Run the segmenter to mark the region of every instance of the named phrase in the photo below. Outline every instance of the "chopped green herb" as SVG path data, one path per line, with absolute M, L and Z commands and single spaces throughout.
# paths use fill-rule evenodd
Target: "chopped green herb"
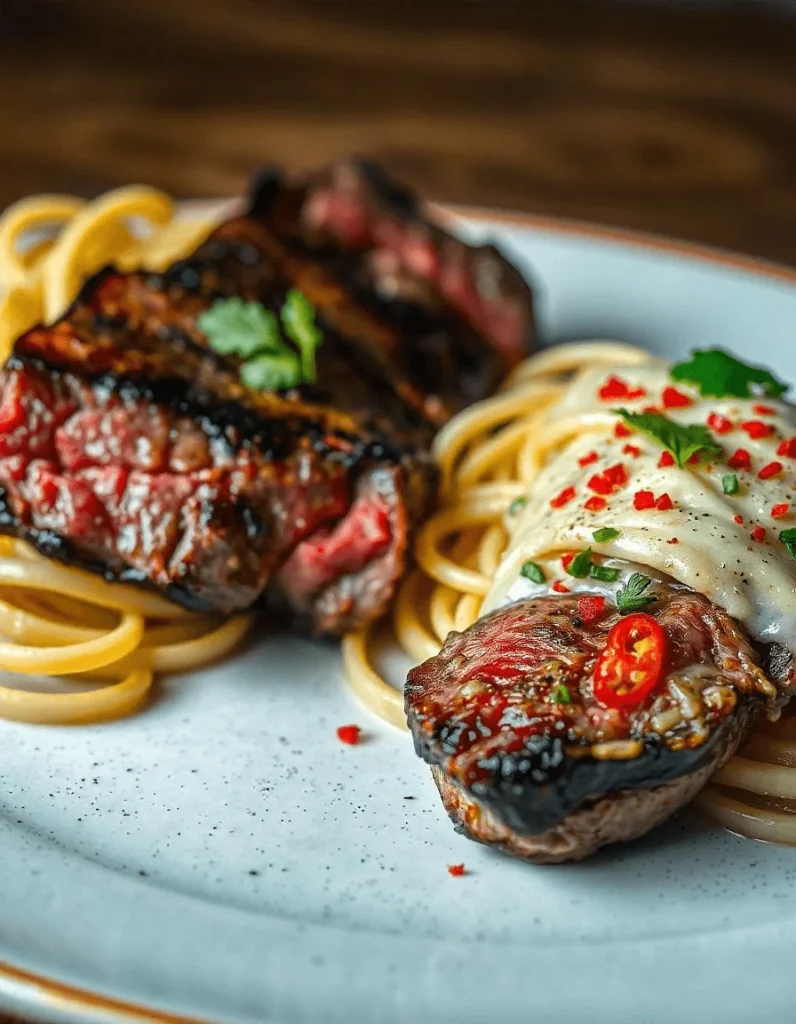
M 581 578 L 589 575 L 591 564 L 591 548 L 588 548 L 583 551 L 579 552 L 570 562 L 566 570 L 570 576 Z
M 739 487 L 738 475 L 735 473 L 724 474 L 722 478 L 722 486 L 724 494 L 731 495 L 738 493 Z
M 510 505 L 508 511 L 511 516 L 517 515 L 522 508 L 527 504 L 527 499 L 523 497 L 517 497 Z
M 316 350 L 322 340 L 322 333 L 315 323 L 315 313 L 313 307 L 302 293 L 296 289 L 289 289 L 281 311 L 281 319 L 284 331 L 296 345 L 300 354 L 303 382 L 314 383 L 316 374 L 315 359 Z
M 571 695 L 567 686 L 561 682 L 552 687 L 551 696 L 553 703 L 562 705 L 571 703 Z
M 525 578 L 530 580 L 535 583 L 540 584 L 544 582 L 546 578 L 543 570 L 536 562 L 528 561 L 522 567 L 520 571 L 520 575 Z
M 244 363 L 240 371 L 241 380 L 244 385 L 255 390 L 283 390 L 298 386 L 301 382 L 301 369 L 295 353 L 288 351 L 281 353 L 263 353 Z
M 216 301 L 198 317 L 197 326 L 207 336 L 210 347 L 221 355 L 234 355 L 245 360 L 261 352 L 278 352 L 286 348 L 280 336 L 277 317 L 258 302 L 246 302 L 240 296 Z
M 639 609 L 655 601 L 656 597 L 644 593 L 652 582 L 650 578 L 638 573 L 632 573 L 627 582 L 616 594 L 617 607 L 621 614 L 625 614 Z
M 729 396 L 745 398 L 757 393 L 771 397 L 780 397 L 789 387 L 779 381 L 767 370 L 744 363 L 720 349 L 694 351 L 689 359 L 672 367 L 670 373 L 673 380 L 688 381 L 697 385 L 703 396 L 725 397 Z
M 650 437 L 673 455 L 678 466 L 682 468 L 691 457 L 698 454 L 702 458 L 717 457 L 723 454 L 723 449 L 713 439 L 707 428 L 702 425 L 681 425 L 660 413 L 633 413 L 621 408 L 612 410 L 622 417 L 627 424 Z
M 796 559 L 796 528 L 790 528 L 780 532 L 779 537 L 780 541 L 785 544 L 788 551 L 792 558 Z
M 597 564 L 591 564 L 589 573 L 590 577 L 606 582 L 615 582 L 619 575 L 619 569 Z
M 614 528 L 605 527 L 593 532 L 593 538 L 595 542 L 602 543 L 612 540 L 620 536 L 620 531 Z

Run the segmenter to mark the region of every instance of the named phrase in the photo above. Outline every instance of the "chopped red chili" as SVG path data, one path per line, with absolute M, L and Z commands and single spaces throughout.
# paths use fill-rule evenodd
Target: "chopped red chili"
M 561 563 L 563 568 L 567 570 L 569 566 L 575 557 L 576 553 L 575 552 L 571 552 L 563 555 L 561 559 Z
M 597 496 L 591 496 L 584 504 L 585 509 L 591 512 L 595 512 L 603 510 L 607 504 L 604 498 Z
M 623 453 L 627 454 L 633 457 L 637 457 L 641 455 L 641 450 L 638 446 L 631 444 L 627 444 L 622 449 Z
M 724 416 L 714 412 L 709 415 L 707 421 L 707 425 L 714 433 L 721 434 L 730 433 L 733 429 L 733 424 L 731 420 Z
M 598 460 L 599 456 L 597 452 L 593 450 L 577 460 L 581 467 L 585 467 L 592 464 Z
M 598 392 L 599 396 L 603 401 L 610 401 L 618 399 L 626 399 L 630 400 L 642 397 L 647 393 L 642 387 L 631 388 L 625 380 L 612 374 Z
M 771 517 L 775 519 L 783 518 L 788 514 L 790 506 L 788 503 L 780 503 L 773 506 L 770 513 Z
M 760 415 L 776 415 L 776 410 L 772 407 L 767 405 L 761 404 L 756 404 L 753 408 L 754 412 Z
M 658 464 L 658 468 L 667 468 L 672 466 L 675 464 L 675 460 L 672 454 L 665 450 L 661 455 Z
M 630 436 L 632 432 L 624 423 L 618 422 L 615 426 L 614 431 L 615 437 L 622 438 Z
M 559 580 L 555 580 L 552 584 L 552 590 L 557 593 L 569 593 L 569 589 Z
M 759 479 L 768 479 L 777 475 L 782 471 L 783 467 L 782 463 L 777 461 L 772 461 L 761 468 L 757 475 Z
M 653 492 L 649 490 L 642 490 L 635 493 L 633 502 L 635 510 L 647 510 L 655 507 L 655 498 Z
M 466 874 L 465 864 L 461 863 L 462 864 L 448 865 L 447 869 L 449 874 L 454 877 L 460 877 Z
M 361 730 L 359 726 L 352 724 L 339 727 L 336 732 L 339 740 L 343 743 L 349 745 L 355 745 L 359 743 L 361 739 Z
M 733 469 L 750 469 L 751 465 L 751 458 L 749 452 L 743 448 L 739 448 L 728 458 L 728 465 Z
M 585 623 L 589 623 L 597 621 L 602 618 L 605 612 L 605 597 L 594 595 L 584 595 L 578 597 L 577 610 L 579 618 Z
M 796 458 L 796 437 L 784 440 L 783 440 L 777 448 L 777 454 L 781 456 L 792 458 Z
M 659 414 L 662 410 L 657 406 L 652 404 L 643 407 L 642 411 L 645 413 L 654 414 Z
M 673 503 L 668 493 L 664 492 L 657 500 L 655 506 L 657 510 L 666 511 L 673 508 Z
M 574 487 L 569 487 L 565 488 L 556 496 L 550 500 L 550 506 L 554 508 L 560 508 L 564 506 L 574 499 L 576 494 Z
M 752 539 L 757 542 L 762 542 L 765 540 L 766 532 L 765 528 L 761 526 L 755 526 L 751 532 Z
M 685 394 L 673 387 L 666 387 L 663 391 L 662 396 L 664 408 L 669 408 L 686 407 L 693 404 L 691 399 Z
M 593 679 L 593 691 L 595 699 L 605 707 L 626 710 L 638 706 L 653 692 L 663 675 L 667 649 L 666 635 L 656 620 L 646 613 L 635 613 L 623 617 L 609 632 L 605 647 L 596 662 Z
M 735 515 L 734 515 L 733 519 L 736 524 L 743 524 L 743 520 L 744 521 L 742 516 L 738 514 L 737 514 Z
M 773 426 L 765 423 L 759 420 L 751 420 L 740 424 L 740 429 L 747 433 L 751 439 L 759 439 L 770 435 L 773 431 Z

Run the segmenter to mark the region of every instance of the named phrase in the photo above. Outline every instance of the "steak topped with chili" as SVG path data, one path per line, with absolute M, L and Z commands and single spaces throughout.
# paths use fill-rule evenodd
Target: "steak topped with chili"
M 428 451 L 433 434 L 456 406 L 439 396 L 457 382 L 450 372 L 420 382 L 404 371 L 416 338 L 386 311 L 384 299 L 368 304 L 332 269 L 322 253 L 291 241 L 261 214 L 255 201 L 250 212 L 220 225 L 194 254 L 161 273 L 102 271 L 86 283 L 74 305 L 56 325 L 33 328 L 17 341 L 0 378 L 0 530 L 29 540 L 44 553 L 117 579 L 155 586 L 189 607 L 227 612 L 248 607 L 264 595 L 303 627 L 319 633 L 337 633 L 366 624 L 383 613 L 405 566 L 411 535 L 432 502 L 437 475 Z M 241 383 L 242 357 L 228 347 L 215 346 L 203 328 L 203 314 L 230 298 L 257 306 L 262 317 L 277 316 L 295 292 L 311 305 L 321 338 L 313 379 L 272 390 L 258 390 Z M 468 328 L 468 361 L 449 360 L 485 393 L 493 382 L 494 351 L 490 337 Z M 435 325 L 443 350 L 453 354 L 462 335 L 448 328 L 444 303 Z M 532 327 L 528 320 L 514 359 L 521 358 Z
M 406 690 L 406 709 L 417 752 L 431 764 L 446 806 L 460 829 L 468 835 L 537 862 L 580 859 L 604 844 L 638 837 L 687 802 L 733 752 L 773 691 L 744 632 L 726 613 L 695 592 L 676 584 L 656 583 L 654 604 L 624 617 L 597 598 L 560 595 L 524 600 L 483 617 L 464 633 L 451 633 L 440 654 L 410 672 Z

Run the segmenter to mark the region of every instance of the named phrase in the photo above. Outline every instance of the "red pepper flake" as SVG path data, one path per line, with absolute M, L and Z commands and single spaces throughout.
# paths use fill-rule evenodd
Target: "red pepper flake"
M 766 532 L 765 528 L 761 526 L 755 526 L 751 532 L 752 539 L 757 542 L 762 542 L 765 540 Z
M 616 487 L 621 487 L 627 484 L 628 480 L 628 474 L 623 464 L 619 463 L 607 468 L 604 472 L 605 477 Z
M 653 492 L 649 490 L 642 490 L 635 493 L 633 502 L 635 510 L 648 510 L 655 507 L 655 498 Z
M 672 538 L 666 541 L 666 543 L 670 545 L 674 545 L 679 543 L 679 539 L 677 538 Z
M 761 468 L 757 475 L 759 479 L 765 480 L 777 475 L 782 471 L 783 467 L 782 463 L 777 461 L 772 461 Z
M 733 469 L 750 469 L 751 465 L 751 458 L 749 452 L 739 447 L 728 459 L 728 466 Z
M 751 420 L 740 424 L 740 429 L 747 433 L 751 439 L 759 439 L 767 436 L 773 433 L 773 426 L 765 423 L 759 420 Z
M 673 466 L 675 462 L 674 456 L 668 451 L 664 451 L 661 455 L 658 464 L 658 468 L 665 468 Z
M 577 460 L 580 467 L 585 467 L 592 464 L 598 460 L 599 456 L 597 452 L 593 450 Z
M 781 456 L 792 458 L 796 458 L 796 437 L 784 440 L 783 440 L 777 448 L 777 454 Z
M 637 457 L 641 455 L 641 450 L 638 446 L 631 444 L 627 444 L 622 449 L 623 453 L 627 454 L 633 457 Z
M 585 623 L 589 623 L 597 621 L 604 615 L 605 609 L 605 598 L 601 596 L 591 595 L 579 596 L 577 604 L 577 612 L 580 619 Z
M 604 498 L 597 496 L 592 496 L 584 503 L 584 507 L 587 511 L 594 512 L 603 510 L 607 504 Z
M 576 552 L 571 552 L 562 556 L 561 561 L 562 566 L 566 571 L 575 557 Z
M 740 514 L 736 514 L 733 518 L 734 522 L 739 525 L 743 524 L 743 518 Z
M 661 414 L 661 408 L 655 405 L 651 404 L 643 407 L 642 411 L 645 413 L 654 414 Z
M 733 424 L 731 420 L 724 416 L 714 412 L 709 415 L 707 421 L 707 425 L 714 433 L 721 434 L 727 434 L 733 430 Z
M 753 408 L 754 412 L 760 415 L 776 415 L 776 410 L 772 407 L 767 405 L 761 404 L 756 404 Z
M 782 503 L 776 504 L 772 507 L 770 514 L 772 518 L 777 519 L 785 517 L 789 511 L 790 505 L 786 503 Z
M 624 423 L 618 422 L 614 429 L 614 433 L 617 438 L 624 438 L 630 436 L 632 432 Z
M 557 593 L 563 594 L 564 593 L 569 593 L 569 589 L 559 580 L 555 580 L 552 584 L 552 590 Z
M 447 869 L 449 874 L 454 877 L 459 877 L 464 876 L 466 872 L 465 866 L 462 862 L 461 864 L 448 865 Z
M 686 461 L 686 465 L 696 466 L 700 464 L 702 455 L 701 451 L 697 451 L 692 454 Z
M 662 511 L 672 510 L 673 506 L 673 502 L 668 493 L 664 492 L 657 500 L 655 506 L 657 510 Z
M 576 494 L 574 487 L 570 487 L 564 488 L 557 496 L 550 500 L 550 506 L 553 508 L 560 508 L 564 506 L 574 499 Z
M 341 726 L 337 728 L 337 738 L 343 743 L 349 745 L 357 745 L 361 740 L 361 730 L 359 726 L 354 724 Z
M 666 387 L 663 391 L 662 396 L 664 408 L 674 408 L 691 406 L 693 404 L 691 399 L 685 394 L 673 387 Z
M 633 400 L 644 396 L 646 392 L 642 387 L 630 388 L 629 384 L 618 376 L 612 375 L 608 379 L 604 385 L 599 389 L 598 394 L 601 400 L 608 401 L 619 399 Z

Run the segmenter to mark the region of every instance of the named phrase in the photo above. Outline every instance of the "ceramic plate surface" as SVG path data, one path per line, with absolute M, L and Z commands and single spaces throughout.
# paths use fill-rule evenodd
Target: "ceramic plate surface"
M 0 722 L 0 1004 L 50 1019 L 86 1022 L 195 1018 L 227 1024 L 415 1024 L 765 1024 L 793 1019 L 793 950 L 796 945 L 796 851 L 740 840 L 687 811 L 648 838 L 580 865 L 535 868 L 501 857 L 454 834 L 425 766 L 414 756 L 408 736 L 374 720 L 345 692 L 337 648 L 268 634 L 265 626 L 251 648 L 215 670 L 168 680 L 147 712 L 126 721 L 89 728 L 41 728 Z M 677 358 L 693 347 L 723 346 L 796 382 L 796 278 L 777 268 L 559 225 L 470 217 L 461 226 L 468 235 L 495 237 L 530 274 L 538 289 L 540 326 L 546 341 L 613 336 Z M 348 748 L 336 740 L 336 726 L 354 721 L 367 730 L 368 742 Z M 462 861 L 469 870 L 464 878 L 449 877 L 446 866 Z

